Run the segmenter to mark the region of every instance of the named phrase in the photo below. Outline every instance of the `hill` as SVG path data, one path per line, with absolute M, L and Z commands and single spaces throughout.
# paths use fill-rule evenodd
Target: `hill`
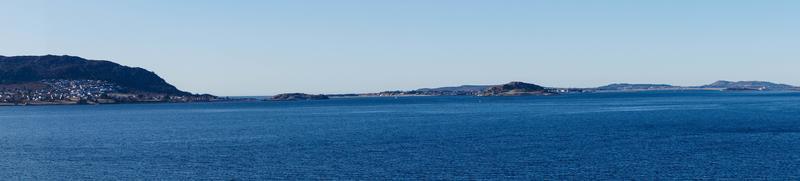
M 483 92 L 478 95 L 481 96 L 515 96 L 536 95 L 549 95 L 553 94 L 549 92 L 543 87 L 538 85 L 521 82 L 511 82 L 506 84 L 494 86 Z
M 14 56 L 10 57 L 0 56 L 0 84 L 20 84 L 40 81 L 45 80 L 95 80 L 106 81 L 123 87 L 130 91 L 174 95 L 190 95 L 190 93 L 179 90 L 154 73 L 142 68 L 124 66 L 110 61 L 90 60 L 74 56 L 61 56 L 47 55 L 45 56 Z
M 307 100 L 322 100 L 329 99 L 329 97 L 325 95 L 316 95 L 301 93 L 287 93 L 283 94 L 279 94 L 271 97 L 266 100 L 281 101 L 288 101 Z
M 757 90 L 795 90 L 798 88 L 791 85 L 774 83 L 770 82 L 762 81 L 739 81 L 735 82 L 722 80 L 706 85 L 700 86 L 700 88 L 704 88 L 727 89 L 734 89 Z

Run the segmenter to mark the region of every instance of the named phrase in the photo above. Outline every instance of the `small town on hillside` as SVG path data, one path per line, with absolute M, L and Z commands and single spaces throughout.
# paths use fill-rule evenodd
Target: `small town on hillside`
M 190 96 L 180 96 L 159 94 L 133 93 L 125 88 L 109 82 L 101 80 L 75 80 L 49 79 L 31 83 L 6 85 L 0 86 L 0 105 L 37 105 L 60 104 L 104 104 L 119 103 L 142 102 L 178 102 L 201 101 L 208 101 L 216 98 L 210 95 Z

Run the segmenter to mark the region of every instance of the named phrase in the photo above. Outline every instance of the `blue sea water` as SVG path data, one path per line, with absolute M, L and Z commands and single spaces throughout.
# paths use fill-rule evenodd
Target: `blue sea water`
M 680 92 L 656 92 L 575 94 L 547 97 L 441 97 L 351 98 L 316 101 L 282 102 L 250 102 L 76 106 L 0 107 L 0 180 L 132 180 L 206 180 L 343 179 L 353 180 L 418 179 L 470 180 L 475 179 L 546 179 L 569 180 L 624 179 L 650 180 L 673 179 L 800 179 L 800 93 L 686 91 Z

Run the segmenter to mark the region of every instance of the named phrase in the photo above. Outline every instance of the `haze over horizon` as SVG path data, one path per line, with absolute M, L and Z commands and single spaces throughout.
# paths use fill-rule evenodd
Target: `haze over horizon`
M 324 93 L 352 93 L 462 85 L 499 84 L 511 81 L 523 81 L 551 87 L 595 87 L 612 83 L 660 83 L 686 86 L 703 85 L 719 80 L 759 80 L 799 85 L 800 48 L 800 1 L 779 0 L 771 1 L 717 0 L 701 1 L 644 1 L 622 0 L 597 2 L 564 0 L 538 1 L 429 1 L 418 0 L 402 1 L 172 1 L 166 2 L 151 0 L 127 2 L 84 0 L 73 1 L 59 0 L 3 1 L 7 8 L 0 12 L 0 55 L 70 55 L 96 60 L 110 60 L 127 66 L 140 67 L 153 71 L 182 90 L 227 96 L 240 95 L 266 95 L 289 92 Z

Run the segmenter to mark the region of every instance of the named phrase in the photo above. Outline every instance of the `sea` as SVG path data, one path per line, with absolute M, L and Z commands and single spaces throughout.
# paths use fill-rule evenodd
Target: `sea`
M 311 101 L 264 101 L 199 103 L 0 107 L 0 180 L 690 180 L 800 180 L 800 93 L 785 92 L 659 91 L 640 92 L 600 93 L 521 97 L 394 97 L 346 98 Z

